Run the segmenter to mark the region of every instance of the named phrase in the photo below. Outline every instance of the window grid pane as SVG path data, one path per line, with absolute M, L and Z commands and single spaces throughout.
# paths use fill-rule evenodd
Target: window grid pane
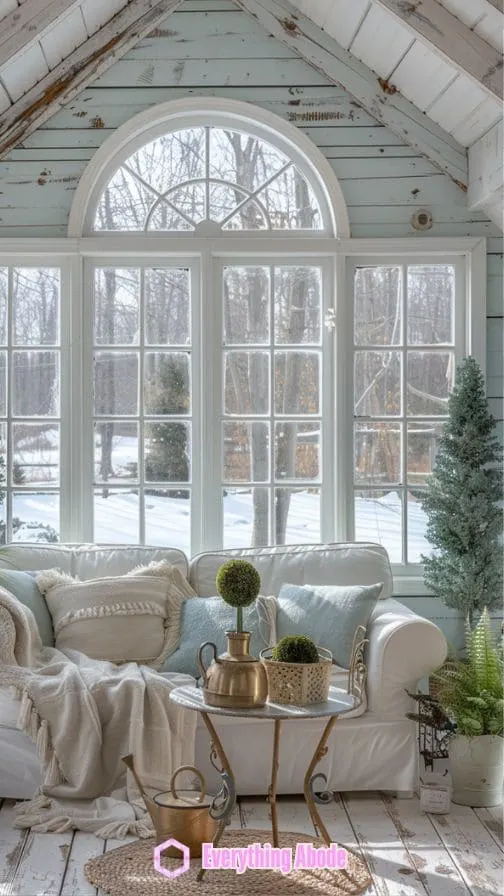
M 280 150 L 264 139 L 243 132 L 211 126 L 189 128 L 164 134 L 141 147 L 117 169 L 107 184 L 98 202 L 93 227 L 95 231 L 177 232 L 197 231 L 201 226 L 218 231 L 249 231 L 267 229 L 271 231 L 302 230 L 315 231 L 323 229 L 322 213 L 313 188 L 299 168 Z
M 452 264 L 371 265 L 356 268 L 354 278 L 354 426 L 353 446 L 355 538 L 378 541 L 386 547 L 393 563 L 419 563 L 421 552 L 430 549 L 424 537 L 426 521 L 417 495 L 432 469 L 443 422 L 447 415 L 447 402 L 453 383 L 455 364 L 455 269 Z
M 140 267 L 126 269 L 112 266 L 94 269 L 94 358 L 94 538 L 99 540 L 173 544 L 189 552 L 192 427 L 190 316 L 190 270 L 183 267 Z M 166 532 L 167 519 L 174 520 L 171 535 Z M 125 350 L 125 345 L 134 346 L 135 351 Z
M 0 345 L 5 346 L 0 357 L 0 544 L 12 541 L 58 542 L 60 527 L 60 453 L 61 418 L 60 397 L 61 386 L 60 303 L 61 277 L 59 268 L 44 266 L 24 266 L 0 267 Z
M 320 540 L 320 499 L 321 467 L 321 396 L 320 392 L 322 276 L 318 266 L 275 265 L 264 267 L 226 265 L 223 269 L 222 287 L 223 305 L 223 405 L 221 441 L 223 486 L 223 544 L 228 547 L 251 546 L 301 541 L 316 542 Z

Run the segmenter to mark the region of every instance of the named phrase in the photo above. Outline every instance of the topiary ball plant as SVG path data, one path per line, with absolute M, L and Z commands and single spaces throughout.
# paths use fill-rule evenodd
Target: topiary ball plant
M 319 656 L 317 647 L 315 643 L 309 636 L 303 635 L 287 635 L 280 639 L 272 651 L 272 659 L 279 662 L 296 663 L 315 663 L 319 662 Z
M 243 632 L 243 608 L 252 604 L 256 599 L 260 591 L 261 581 L 259 573 L 251 563 L 245 560 L 237 559 L 227 560 L 219 569 L 216 578 L 216 584 L 218 592 L 225 602 L 236 608 L 237 613 L 236 620 L 236 632 Z

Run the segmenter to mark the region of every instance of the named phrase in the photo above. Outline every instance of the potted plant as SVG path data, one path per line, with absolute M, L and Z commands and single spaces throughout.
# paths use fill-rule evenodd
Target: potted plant
M 225 602 L 236 609 L 236 630 L 226 631 L 227 651 L 217 658 L 217 648 L 213 642 L 206 642 L 200 646 L 198 653 L 199 666 L 202 673 L 205 702 L 211 705 L 228 707 L 237 709 L 263 706 L 266 702 L 268 689 L 266 673 L 264 667 L 258 659 L 249 654 L 251 633 L 243 630 L 243 608 L 252 605 L 259 594 L 261 582 L 259 573 L 249 561 L 238 559 L 232 559 L 225 562 L 218 571 L 216 579 L 217 590 Z M 204 666 L 202 655 L 203 651 L 206 646 L 213 647 L 213 661 L 208 668 Z
M 488 409 L 482 371 L 474 358 L 466 357 L 457 365 L 454 387 L 448 401 L 449 418 L 444 426 L 432 473 L 428 478 L 425 491 L 414 491 L 427 516 L 426 538 L 435 550 L 430 556 L 422 555 L 425 583 L 432 592 L 443 600 L 447 606 L 458 610 L 473 624 L 474 619 L 486 606 L 489 610 L 501 604 L 503 584 L 503 549 L 501 539 L 503 524 L 502 492 L 503 488 L 502 448 L 494 434 L 496 421 Z
M 449 667 L 439 670 L 434 676 L 439 685 L 437 698 L 441 707 L 455 723 L 455 734 L 448 745 L 453 789 L 453 802 L 476 807 L 499 805 L 502 800 L 503 768 L 503 714 L 504 710 L 503 679 L 504 668 L 502 650 L 493 640 L 488 611 L 485 607 L 476 627 L 471 630 L 468 621 L 466 627 L 466 660 L 454 660 Z
M 261 651 L 260 657 L 265 666 L 268 679 L 268 698 L 270 702 L 284 704 L 306 705 L 326 701 L 328 697 L 332 666 L 332 655 L 330 651 L 317 645 L 308 635 L 288 635 L 280 639 L 274 648 L 267 648 Z
M 218 592 L 226 603 L 236 608 L 236 632 L 243 632 L 243 608 L 252 604 L 256 599 L 260 591 L 261 581 L 259 573 L 249 561 L 238 559 L 232 559 L 225 562 L 218 571 L 216 579 L 216 584 Z

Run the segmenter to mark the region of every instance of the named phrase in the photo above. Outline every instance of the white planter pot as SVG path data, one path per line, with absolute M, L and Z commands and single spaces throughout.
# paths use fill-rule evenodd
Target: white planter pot
M 451 801 L 457 804 L 481 807 L 499 805 L 502 801 L 504 769 L 503 759 L 504 755 L 504 738 L 493 735 L 471 737 L 456 735 L 450 742 L 449 753 L 453 792 Z

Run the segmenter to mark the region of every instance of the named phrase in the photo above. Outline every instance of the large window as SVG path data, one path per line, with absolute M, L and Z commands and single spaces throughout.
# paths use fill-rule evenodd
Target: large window
M 60 338 L 60 271 L 49 266 L 6 266 L 0 268 L 0 499 L 0 544 L 13 539 L 24 540 L 57 541 L 59 533 L 59 496 L 61 441 L 61 361 Z
M 357 540 L 371 539 L 386 546 L 392 562 L 419 564 L 421 553 L 429 550 L 425 537 L 425 519 L 419 500 L 426 478 L 431 473 L 453 381 L 457 356 L 463 343 L 463 267 L 459 260 L 357 264 L 352 266 L 353 291 L 354 393 L 354 529 Z
M 425 523 L 418 496 L 433 465 L 457 359 L 470 352 L 483 361 L 484 242 L 470 239 L 351 240 L 341 189 L 327 161 L 306 137 L 271 114 L 237 102 L 189 100 L 149 110 L 119 130 L 99 149 L 80 181 L 70 218 L 68 239 L 15 245 L 0 245 L 0 540 L 86 541 L 172 545 L 191 553 L 217 548 L 355 540 L 380 542 L 387 548 L 397 573 L 413 573 L 425 546 Z

